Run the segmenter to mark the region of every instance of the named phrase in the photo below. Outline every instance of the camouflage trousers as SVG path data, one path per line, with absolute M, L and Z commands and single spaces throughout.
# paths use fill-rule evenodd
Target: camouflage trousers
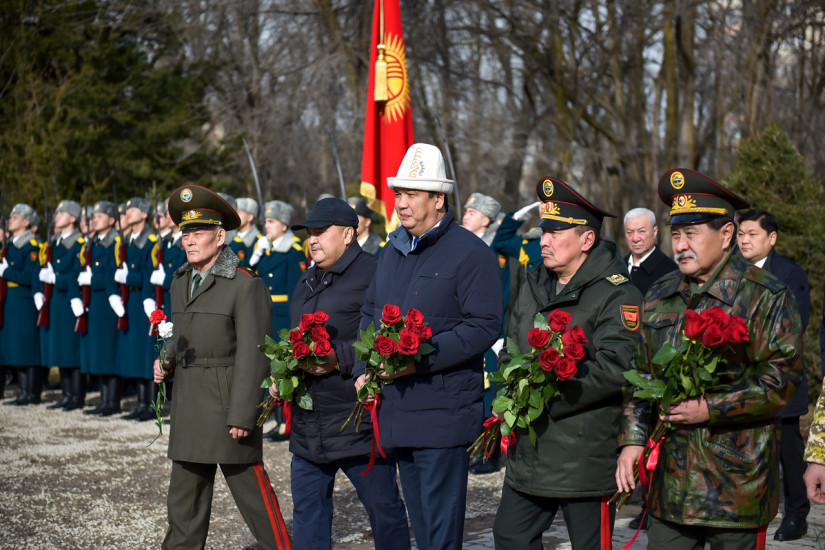
M 651 516 L 648 531 L 648 543 L 647 550 L 703 550 L 708 543 L 710 550 L 720 549 L 731 550 L 764 550 L 765 544 L 766 526 L 748 529 L 730 529 L 692 525 L 684 525 L 661 520 Z

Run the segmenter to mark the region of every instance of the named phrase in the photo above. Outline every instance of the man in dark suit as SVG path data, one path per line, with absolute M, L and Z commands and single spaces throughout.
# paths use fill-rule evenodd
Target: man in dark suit
M 644 208 L 635 208 L 628 211 L 624 216 L 625 238 L 630 253 L 624 258 L 632 284 L 637 287 L 644 297 L 652 283 L 665 274 L 678 269 L 675 262 L 655 245 L 658 233 L 655 215 L 651 210 Z M 648 529 L 648 518 L 646 514 L 646 503 L 643 499 L 641 512 L 628 524 L 631 529 Z
M 784 409 L 781 422 L 780 461 L 783 473 L 784 506 L 782 523 L 775 533 L 774 540 L 789 541 L 800 539 L 807 533 L 807 517 L 810 507 L 803 478 L 806 465 L 803 459 L 804 442 L 800 432 L 799 417 L 807 413 L 809 396 L 807 378 L 803 376 L 797 394 Z M 754 209 L 742 213 L 739 218 L 738 243 L 741 255 L 751 263 L 770 272 L 782 281 L 792 292 L 797 301 L 804 332 L 808 324 L 811 310 L 809 281 L 805 270 L 795 262 L 777 253 L 774 249 L 778 236 L 779 224 L 776 216 L 764 210 Z
M 663 275 L 677 269 L 676 263 L 655 245 L 658 233 L 655 216 L 651 210 L 644 208 L 634 208 L 626 213 L 624 218 L 625 236 L 630 253 L 625 258 L 632 283 L 640 290 L 644 296 L 651 284 Z

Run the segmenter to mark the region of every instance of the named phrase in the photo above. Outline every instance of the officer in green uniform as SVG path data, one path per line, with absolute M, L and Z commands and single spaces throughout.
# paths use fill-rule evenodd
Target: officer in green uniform
M 214 476 L 219 465 L 242 516 L 263 550 L 286 549 L 292 547 L 275 496 L 262 462 L 262 434 L 256 423 L 261 392 L 260 383 L 268 375 L 269 361 L 257 348 L 271 332 L 271 302 L 264 282 L 239 265 L 239 260 L 226 243 L 226 231 L 238 228 L 238 216 L 228 203 L 210 190 L 189 184 L 173 192 L 169 200 L 169 212 L 173 221 L 181 227 L 188 262 L 176 271 L 171 288 L 173 335 L 166 344 L 168 362 L 162 367 L 157 360 L 154 366 L 155 382 L 175 377 L 175 397 L 172 402 L 168 456 L 173 462 L 168 497 L 168 527 L 162 549 L 203 549 L 208 533 Z
M 627 276 L 626 265 L 621 259 L 614 243 L 599 238 L 603 217 L 616 217 L 594 205 L 568 184 L 555 178 L 544 178 L 537 183 L 537 195 L 543 204 L 540 224 L 542 266 L 527 272 L 508 322 L 507 334 L 524 351 L 529 350 L 528 335 L 538 312 L 547 317 L 557 309 L 572 315 L 571 325 L 580 325 L 588 339 L 585 356 L 578 362 L 578 372 L 572 379 L 558 383 L 561 395 L 548 402 L 546 411 L 533 422 L 537 437 L 535 447 L 524 430 L 516 428 L 517 442 L 507 450 L 507 466 L 501 501 L 494 523 L 495 546 L 499 549 L 540 549 L 542 533 L 550 527 L 559 509 L 563 512 L 573 550 L 609 548 L 615 512 L 608 502 L 616 488 L 614 476 L 617 454 L 617 437 L 622 408 L 623 375 L 639 343 L 639 316 L 642 296 Z M 499 354 L 502 362 L 508 361 L 506 349 Z
M 766 528 L 777 512 L 780 489 L 778 426 L 783 409 L 795 394 L 802 378 L 801 339 L 802 326 L 794 295 L 780 280 L 733 252 L 736 234 L 734 210 L 748 207 L 748 203 L 712 180 L 692 170 L 678 169 L 666 172 L 659 182 L 659 197 L 670 207 L 671 245 L 679 270 L 656 281 L 647 292 L 642 319 L 643 342 L 636 357 L 636 368 L 647 377 L 652 371 L 651 359 L 666 342 L 678 347 L 683 339 L 686 309 L 701 311 L 715 307 L 744 318 L 749 326 L 749 342 L 736 360 L 739 372 L 729 376 L 721 388 L 708 390 L 703 397 L 681 401 L 666 411 L 652 410 L 648 401 L 630 398 L 625 404 L 620 441 L 623 447 L 616 472 L 617 483 L 624 492 L 634 487 L 633 470 L 657 416 L 676 426 L 660 446 L 658 463 L 651 473 L 648 504 L 649 515 L 648 548 L 674 550 L 698 548 L 759 549 L 765 546 Z

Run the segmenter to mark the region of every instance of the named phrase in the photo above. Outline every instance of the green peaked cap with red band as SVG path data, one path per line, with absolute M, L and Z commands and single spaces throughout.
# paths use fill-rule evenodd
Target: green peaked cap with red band
M 538 226 L 542 228 L 557 229 L 564 229 L 581 225 L 587 225 L 600 230 L 604 216 L 615 218 L 617 216 L 600 208 L 585 198 L 570 185 L 558 179 L 550 177 L 545 177 L 538 181 L 536 187 L 536 193 L 539 200 L 543 203 L 541 213 L 541 220 Z
M 704 223 L 714 218 L 722 216 L 733 219 L 735 210 L 749 208 L 749 203 L 745 200 L 709 178 L 697 172 L 686 169 L 674 169 L 665 173 L 659 181 L 658 192 L 662 201 L 671 208 L 670 212 L 671 218 L 667 225 Z

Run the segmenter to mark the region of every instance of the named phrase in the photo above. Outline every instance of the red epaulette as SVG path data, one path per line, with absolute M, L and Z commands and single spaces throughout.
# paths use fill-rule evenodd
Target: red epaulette
M 250 278 L 254 278 L 256 276 L 245 266 L 238 266 L 236 269 L 237 271 L 242 273 L 250 277 Z

